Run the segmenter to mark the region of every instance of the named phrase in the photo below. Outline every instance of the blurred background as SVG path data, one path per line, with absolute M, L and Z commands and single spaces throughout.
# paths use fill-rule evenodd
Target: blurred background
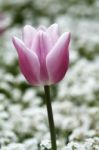
M 0 150 L 45 150 L 50 149 L 49 132 L 46 109 L 44 102 L 44 93 L 42 87 L 32 87 L 27 84 L 19 69 L 17 53 L 12 43 L 12 36 L 16 36 L 20 38 L 22 29 L 24 25 L 29 24 L 37 27 L 40 25 L 44 25 L 48 27 L 50 24 L 57 23 L 59 26 L 61 33 L 65 31 L 70 31 L 72 36 L 70 48 L 70 66 L 68 72 L 65 77 L 63 81 L 58 84 L 51 87 L 52 100 L 55 123 L 57 135 L 58 150 L 99 150 L 99 0 L 0 0 Z

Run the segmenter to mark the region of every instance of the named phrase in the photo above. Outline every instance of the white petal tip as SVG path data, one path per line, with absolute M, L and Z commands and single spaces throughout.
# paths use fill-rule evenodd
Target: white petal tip
M 25 25 L 24 28 L 24 29 L 27 28 L 32 28 L 32 26 L 28 24 L 29 25 Z

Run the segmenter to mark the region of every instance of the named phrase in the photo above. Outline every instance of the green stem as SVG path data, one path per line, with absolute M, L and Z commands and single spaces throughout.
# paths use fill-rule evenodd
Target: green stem
M 47 108 L 48 117 L 49 123 L 50 133 L 52 148 L 52 150 L 57 150 L 56 141 L 56 136 L 54 124 L 53 115 L 51 103 L 50 94 L 50 87 L 48 86 L 44 86 L 45 93 L 45 97 Z

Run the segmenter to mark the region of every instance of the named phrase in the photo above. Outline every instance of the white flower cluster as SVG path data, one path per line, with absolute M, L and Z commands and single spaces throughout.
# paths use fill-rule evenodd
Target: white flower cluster
M 90 7 L 87 7 L 89 1 L 92 2 L 92 0 L 84 0 L 83 2 L 76 0 L 74 6 L 72 0 L 67 0 L 67 3 L 63 0 L 61 2 L 56 0 L 41 0 L 41 2 L 38 0 L 30 0 L 32 4 L 40 14 L 41 11 L 43 15 L 37 17 L 36 24 L 41 24 L 50 25 L 51 20 L 58 23 L 62 31 L 71 31 L 72 39 L 70 50 L 70 65 L 69 70 L 64 79 L 60 84 L 52 88 L 52 100 L 54 117 L 57 135 L 57 140 L 58 150 L 99 150 L 99 26 L 99 20 L 96 18 L 99 13 L 99 1 L 95 0 L 94 4 L 90 4 Z M 44 102 L 44 95 L 43 88 L 39 87 L 35 88 L 30 87 L 26 82 L 20 72 L 17 59 L 17 54 L 12 45 L 11 41 L 11 37 L 16 34 L 20 36 L 19 34 L 21 30 L 20 27 L 15 28 L 15 27 L 5 32 L 5 34 L 0 37 L 0 150 L 44 150 L 46 149 L 50 150 L 50 143 L 49 128 L 48 124 L 46 108 Z M 5 1 L 5 2 L 14 5 L 25 4 L 28 0 L 23 0 L 21 1 L 17 0 L 13 3 L 11 0 Z M 5 4 L 4 1 L 0 1 L 1 4 Z

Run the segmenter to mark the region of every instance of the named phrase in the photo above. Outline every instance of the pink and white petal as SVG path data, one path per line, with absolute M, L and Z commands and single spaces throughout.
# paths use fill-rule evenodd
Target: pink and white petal
M 15 47 L 18 53 L 18 54 L 22 52 L 21 51 L 27 50 L 26 49 L 26 47 L 24 43 L 23 44 L 23 40 L 22 42 L 19 38 L 15 37 L 13 37 L 12 40 Z
M 45 57 L 49 51 L 51 47 L 51 41 L 49 39 L 48 34 L 47 36 L 46 32 L 40 30 L 40 32 L 39 30 L 35 37 L 34 41 L 32 45 L 32 48 L 30 48 L 34 51 L 35 51 L 39 58 L 40 58 L 41 54 L 42 55 Z
M 34 38 L 36 33 L 36 29 L 29 25 L 26 25 L 23 30 L 22 37 L 23 41 L 28 48 L 31 48 L 32 44 Z
M 39 59 L 40 65 L 40 77 L 42 81 L 44 81 L 48 80 L 48 76 L 46 66 L 46 57 L 49 51 L 50 45 L 49 41 L 48 43 L 48 38 L 46 32 L 41 31 L 40 30 L 37 34 L 33 44 L 33 48 L 32 46 L 33 52 L 34 50 L 37 55 Z
M 61 80 L 64 76 L 68 68 L 69 62 L 69 53 L 68 48 L 70 40 L 70 33 L 64 33 L 59 39 L 53 48 L 49 53 L 47 56 L 46 60 L 46 64 L 49 77 L 49 78 L 51 82 L 52 83 L 56 83 Z
M 28 84 L 35 85 L 39 85 L 40 83 L 40 66 L 39 61 L 37 55 L 33 52 L 29 50 L 25 47 L 24 43 L 17 38 L 13 38 L 13 42 L 15 47 L 16 48 L 18 53 L 19 59 L 20 68 L 27 81 L 30 83 Z
M 38 27 L 37 30 L 39 31 L 42 30 L 40 31 L 45 31 L 46 33 L 47 28 L 44 26 L 42 25 Z
M 35 53 L 32 52 L 27 50 L 28 52 L 25 53 L 25 54 L 21 59 L 19 58 L 20 67 L 22 72 L 27 80 L 31 85 L 36 85 L 36 86 L 40 85 L 41 81 L 40 83 L 40 66 L 38 58 Z
M 52 44 L 53 45 L 54 45 L 59 37 L 59 31 L 58 24 L 52 24 L 47 30 L 47 32 L 50 38 L 51 38 Z

